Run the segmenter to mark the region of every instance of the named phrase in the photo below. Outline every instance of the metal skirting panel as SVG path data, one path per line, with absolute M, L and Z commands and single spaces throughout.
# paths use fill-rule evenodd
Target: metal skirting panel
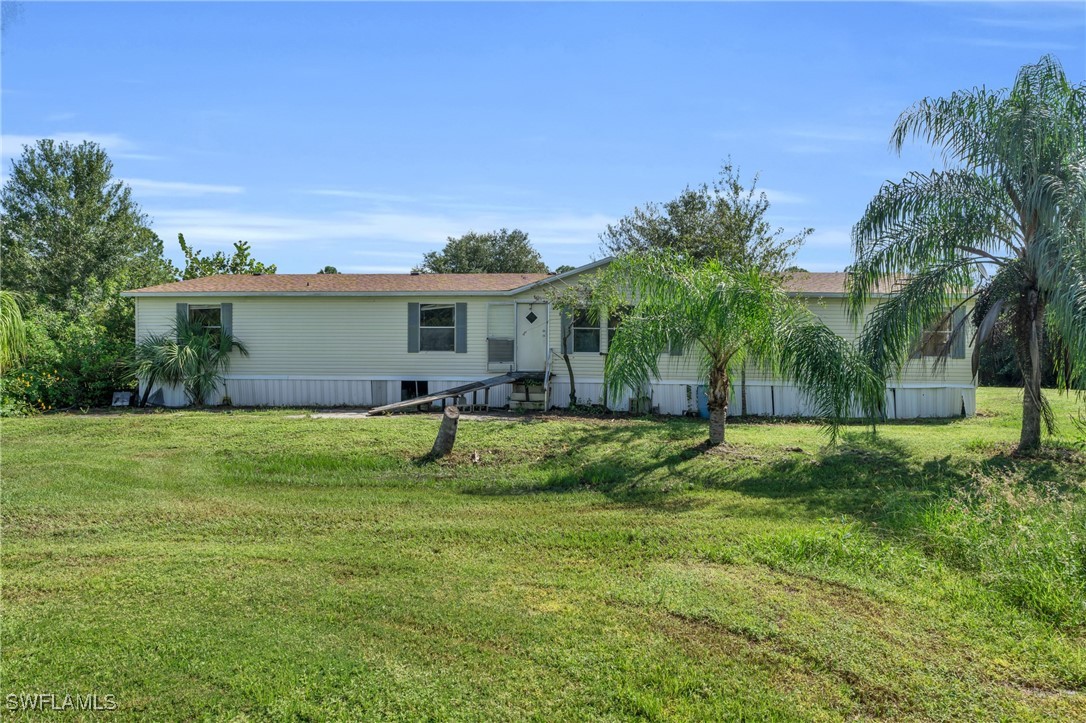
M 603 384 L 598 382 L 587 382 L 575 381 L 578 404 L 587 405 L 603 404 Z M 549 399 L 552 406 L 564 408 L 569 407 L 570 385 L 568 381 L 560 378 L 551 380 Z M 617 404 L 613 408 L 620 409 Z M 625 405 L 620 408 L 624 409 Z
M 903 419 L 916 418 L 943 418 L 961 416 L 964 407 L 967 416 L 975 415 L 975 390 L 970 388 L 896 388 L 897 418 Z
M 401 382 L 397 380 L 275 379 L 257 379 L 231 378 L 226 381 L 226 392 L 234 406 L 274 406 L 278 407 L 337 406 L 370 407 L 401 400 Z M 489 403 L 491 407 L 507 406 L 511 389 L 508 384 L 489 389 Z M 187 406 L 188 401 L 182 389 L 163 389 L 162 404 L 171 407 Z M 428 381 L 429 392 L 438 392 L 464 384 L 463 380 Z M 224 395 L 220 393 L 207 401 L 212 405 L 220 404 Z M 485 395 L 481 392 L 477 396 L 479 404 L 483 404 Z M 469 392 L 468 402 L 473 401 Z
M 367 407 L 400 400 L 401 390 L 399 380 L 273 379 L 253 379 L 233 378 L 226 381 L 225 390 L 234 406 L 348 406 Z M 886 414 L 889 419 L 948 418 L 976 414 L 975 387 L 892 387 L 887 389 Z M 805 395 L 793 385 L 747 385 L 747 414 L 754 416 L 811 416 L 813 409 Z M 679 383 L 650 385 L 654 412 L 666 415 L 681 415 L 697 412 L 698 385 Z M 579 404 L 603 404 L 604 388 L 600 381 L 577 382 L 577 400 Z M 151 399 L 161 390 L 160 404 L 170 407 L 183 407 L 189 403 L 181 387 L 161 388 L 157 384 Z M 560 378 L 552 380 L 549 397 L 551 406 L 563 408 L 569 406 L 569 382 Z M 501 385 L 489 389 L 489 404 L 493 409 L 508 406 L 511 385 Z M 462 385 L 464 380 L 440 380 L 427 383 L 431 394 Z M 730 414 L 738 416 L 741 412 L 740 390 L 734 387 L 730 403 Z M 608 406 L 617 411 L 627 411 L 631 394 L 625 394 Z M 211 404 L 219 404 L 224 396 L 220 393 L 207 401 Z M 480 391 L 477 398 L 479 405 L 485 401 Z M 467 402 L 473 402 L 469 392 Z

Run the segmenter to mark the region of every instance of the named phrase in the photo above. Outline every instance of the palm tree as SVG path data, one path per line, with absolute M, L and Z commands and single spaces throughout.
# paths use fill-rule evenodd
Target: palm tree
M 231 352 L 235 349 L 248 357 L 247 347 L 234 336 L 221 330 L 208 330 L 203 325 L 178 316 L 170 333 L 150 334 L 137 343 L 130 369 L 132 377 L 145 381 L 146 387 L 140 405 L 145 406 L 152 387 L 156 384 L 183 386 L 192 404 L 203 405 L 208 397 L 224 382 L 224 375 L 229 366 Z
M 7 290 L 0 290 L 0 373 L 15 365 L 27 354 L 27 341 L 26 328 L 19 304 L 19 299 L 15 293 Z
M 852 270 L 851 311 L 859 319 L 870 295 L 887 276 L 901 279 L 898 289 L 870 315 L 863 329 L 862 347 L 877 371 L 885 377 L 901 371 L 924 331 L 938 325 L 951 329 L 942 354 L 944 360 L 957 337 L 968 333 L 967 317 L 959 311 L 975 301 L 984 314 L 977 319 L 973 365 L 975 375 L 979 351 L 1000 316 L 1008 317 L 1016 340 L 1016 357 L 1025 382 L 1020 450 L 1028 451 L 1040 446 L 1042 417 L 1051 427 L 1051 416 L 1041 391 L 1041 348 L 1046 332 L 1057 351 L 1059 388 L 1081 388 L 1086 371 L 1086 84 L 1070 85 L 1058 61 L 1048 55 L 1035 64 L 1023 66 L 1010 90 L 990 91 L 982 87 L 916 103 L 899 117 L 890 141 L 898 152 L 909 137 L 919 137 L 942 150 L 946 168 L 884 185 L 854 229 L 855 260 Z
M 731 381 L 749 362 L 797 382 L 836 438 L 838 424 L 849 416 L 856 403 L 870 416 L 877 414 L 885 394 L 882 381 L 870 371 L 856 351 L 783 289 L 783 277 L 752 267 L 736 269 L 716 260 L 700 263 L 665 255 L 641 255 L 616 258 L 604 274 L 599 298 L 611 309 L 632 299 L 633 305 L 622 320 L 609 347 L 605 365 L 605 384 L 608 396 L 615 399 L 625 390 L 642 388 L 651 377 L 659 377 L 659 356 L 675 342 L 697 350 L 702 376 L 706 380 L 710 422 L 709 442 L 715 446 L 724 443 Z

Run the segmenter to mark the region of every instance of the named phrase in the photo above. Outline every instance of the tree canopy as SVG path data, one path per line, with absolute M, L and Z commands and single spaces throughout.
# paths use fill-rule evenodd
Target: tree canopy
M 45 139 L 24 147 L 22 155 L 13 162 L 10 175 L 0 193 L 3 212 L 0 246 L 4 264 L 4 287 L 35 296 L 40 301 L 59 309 L 72 294 L 86 294 L 94 284 L 122 278 L 134 287 L 166 282 L 176 277 L 176 268 L 162 256 L 163 246 L 125 183 L 113 177 L 113 166 L 105 151 L 94 142 L 83 142 L 77 145 Z
M 200 250 L 196 250 L 187 243 L 183 235 L 179 232 L 178 240 L 185 258 L 185 266 L 182 276 L 184 280 L 222 274 L 275 274 L 277 269 L 275 264 L 263 264 L 252 257 L 249 243 L 242 241 L 235 242 L 233 255 L 218 251 L 214 255 L 204 256 Z
M 548 269 L 537 250 L 531 245 L 527 233 L 518 229 L 502 229 L 487 233 L 470 232 L 458 238 L 450 237 L 442 250 L 429 252 L 424 255 L 422 263 L 413 270 L 420 273 L 547 273 Z
M 1007 318 L 1025 385 L 1020 450 L 1032 450 L 1040 445 L 1042 419 L 1052 422 L 1041 389 L 1045 335 L 1052 343 L 1057 385 L 1068 390 L 1086 383 L 1086 84 L 1071 85 L 1057 60 L 1047 57 L 1021 68 L 1012 88 L 992 91 L 982 87 L 919 101 L 901 115 L 890 138 L 898 152 L 909 138 L 918 138 L 942 150 L 946 168 L 885 184 L 868 206 L 853 233 L 856 262 L 852 265 L 851 309 L 859 320 L 871 295 L 887 276 L 904 281 L 868 318 L 860 341 L 872 365 L 885 378 L 901 370 L 926 330 L 941 325 L 950 329 L 942 354 L 945 359 L 957 338 L 970 332 L 963 309 L 976 300 L 984 315 L 976 319 L 974 374 L 980 350 L 1001 318 Z
M 337 274 L 339 273 L 336 267 L 330 265 L 326 265 L 316 273 L 321 274 Z
M 806 229 L 793 236 L 785 236 L 783 228 L 773 228 L 765 217 L 770 205 L 766 194 L 757 190 L 758 176 L 752 178 L 749 189 L 745 188 L 738 169 L 728 161 L 723 165 L 719 177 L 712 182 L 686 188 L 677 198 L 662 204 L 648 203 L 608 227 L 600 236 L 602 250 L 610 255 L 664 251 L 680 254 L 695 260 L 717 260 L 737 268 L 755 266 L 769 273 L 784 271 L 812 229 Z

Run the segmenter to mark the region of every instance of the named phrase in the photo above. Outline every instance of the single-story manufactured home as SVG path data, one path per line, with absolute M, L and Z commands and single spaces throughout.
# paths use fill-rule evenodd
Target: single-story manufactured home
M 313 274 L 223 275 L 181 281 L 124 292 L 136 303 L 136 337 L 169 331 L 178 313 L 230 331 L 247 346 L 249 356 L 233 355 L 223 391 L 236 406 L 378 406 L 441 391 L 511 371 L 547 373 L 549 404 L 563 406 L 569 402 L 569 375 L 559 356 L 565 341 L 571 357 L 578 403 L 602 403 L 604 362 L 614 327 L 605 313 L 596 322 L 559 313 L 547 301 L 547 286 L 567 283 L 608 263 L 606 259 L 560 274 Z M 967 341 L 962 339 L 943 368 L 933 364 L 939 338 L 924 346 L 899 377 L 887 384 L 887 413 L 891 418 L 948 417 L 975 413 L 975 386 Z M 697 412 L 699 389 L 698 361 L 692 352 L 672 348 L 660 362 L 660 375 L 647 391 L 653 411 L 678 415 Z M 845 311 L 846 273 L 795 273 L 787 283 L 789 292 L 799 296 L 836 332 L 847 338 L 857 334 Z M 747 414 L 802 417 L 809 410 L 803 395 L 790 382 L 750 370 L 744 377 Z M 182 389 L 152 389 L 167 406 L 183 406 L 187 401 Z M 498 408 L 508 404 L 509 385 L 491 388 L 488 403 Z M 630 398 L 606 400 L 613 410 L 628 409 Z M 735 389 L 732 411 L 739 414 L 740 390 Z

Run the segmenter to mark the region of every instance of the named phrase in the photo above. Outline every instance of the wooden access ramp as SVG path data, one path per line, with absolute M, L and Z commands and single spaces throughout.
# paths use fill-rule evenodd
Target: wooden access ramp
M 367 416 L 377 415 L 414 407 L 450 398 L 455 399 L 468 393 L 488 390 L 493 387 L 533 378 L 542 380 L 543 374 L 536 372 L 510 372 L 505 374 L 443 390 L 371 409 L 367 412 Z

